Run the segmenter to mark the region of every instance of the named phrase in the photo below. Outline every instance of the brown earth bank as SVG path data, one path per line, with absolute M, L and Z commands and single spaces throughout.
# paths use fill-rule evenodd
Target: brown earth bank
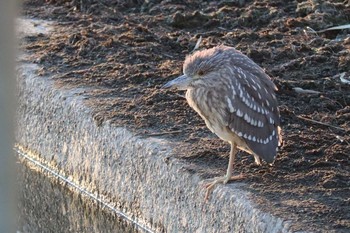
M 28 60 L 43 65 L 38 75 L 53 75 L 58 88 L 86 87 L 85 101 L 94 111 L 93 116 L 98 126 L 108 120 L 113 125 L 126 127 L 140 135 L 166 138 L 171 141 L 182 142 L 184 146 L 178 149 L 179 158 L 187 162 L 187 171 L 207 178 L 224 174 L 228 161 L 229 146 L 210 132 L 199 117 L 187 104 L 182 93 L 160 90 L 161 85 L 181 74 L 184 57 L 193 51 L 197 41 L 202 37 L 199 49 L 209 48 L 221 44 L 232 46 L 243 52 L 266 70 L 278 87 L 277 97 L 279 101 L 284 139 L 283 145 L 273 166 L 255 166 L 252 156 L 240 152 L 234 172 L 247 174 L 245 189 L 255 194 L 255 201 L 261 208 L 283 218 L 295 221 L 292 230 L 308 230 L 318 232 L 350 232 L 350 85 L 340 80 L 350 77 L 350 30 L 319 31 L 329 27 L 350 23 L 350 1 L 336 1 L 300 0 L 296 1 L 238 0 L 214 1 L 181 1 L 177 0 L 157 1 L 115 1 L 111 0 L 67 1 L 47 1 L 25 0 L 22 13 L 26 17 L 57 21 L 53 34 L 48 35 L 28 36 L 20 42 L 21 48 L 30 54 Z M 293 88 L 309 89 L 318 93 L 300 93 Z

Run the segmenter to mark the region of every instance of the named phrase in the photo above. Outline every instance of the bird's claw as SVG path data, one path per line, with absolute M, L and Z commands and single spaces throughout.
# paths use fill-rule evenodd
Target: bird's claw
M 205 190 L 206 188 L 205 201 L 208 201 L 210 194 L 212 190 L 216 184 L 221 183 L 225 184 L 229 181 L 236 180 L 240 180 L 245 178 L 246 177 L 242 174 L 238 175 L 230 176 L 229 177 L 227 176 L 214 178 L 213 181 L 205 184 L 204 185 Z

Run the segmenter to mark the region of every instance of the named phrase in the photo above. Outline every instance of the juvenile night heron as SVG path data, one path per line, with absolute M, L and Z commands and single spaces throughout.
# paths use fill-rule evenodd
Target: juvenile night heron
M 239 149 L 253 155 L 256 163 L 260 165 L 262 159 L 268 163 L 272 163 L 276 155 L 278 146 L 281 140 L 279 113 L 277 106 L 277 101 L 275 95 L 276 87 L 264 70 L 246 56 L 231 47 L 223 46 L 218 46 L 213 48 L 197 52 L 187 57 L 183 66 L 183 75 L 165 84 L 162 88 L 176 88 L 180 90 L 187 90 L 186 94 L 186 98 L 189 104 L 204 120 L 208 128 L 223 140 L 228 141 L 231 145 L 230 157 L 226 176 L 215 178 L 214 181 L 206 185 L 207 189 L 206 197 L 207 199 L 211 189 L 218 183 L 222 183 L 226 184 L 229 180 L 241 179 L 242 175 L 232 176 L 233 167 L 236 154 Z

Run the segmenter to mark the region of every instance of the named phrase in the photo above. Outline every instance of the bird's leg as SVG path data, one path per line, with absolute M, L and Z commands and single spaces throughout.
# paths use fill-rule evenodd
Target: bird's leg
M 233 180 L 238 180 L 243 178 L 244 177 L 242 174 L 238 175 L 232 176 L 232 174 L 234 163 L 235 158 L 238 151 L 237 147 L 235 143 L 231 143 L 231 148 L 229 162 L 226 175 L 224 177 L 220 177 L 214 178 L 215 179 L 211 182 L 205 185 L 205 186 L 207 190 L 206 191 L 205 200 L 208 200 L 209 196 L 211 191 L 217 183 L 221 183 L 226 184 L 228 181 Z
M 261 165 L 261 160 L 259 156 L 258 158 L 258 156 L 254 154 L 255 155 L 253 155 L 255 160 L 255 164 L 259 166 Z

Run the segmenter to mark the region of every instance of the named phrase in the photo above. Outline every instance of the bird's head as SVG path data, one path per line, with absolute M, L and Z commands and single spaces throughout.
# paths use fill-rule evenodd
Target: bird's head
M 203 83 L 205 79 L 212 77 L 213 71 L 217 74 L 227 60 L 228 53 L 226 51 L 231 47 L 223 46 L 219 46 L 213 48 L 201 51 L 198 51 L 191 55 L 187 56 L 184 63 L 183 68 L 183 72 L 184 74 L 170 81 L 161 87 L 164 88 L 176 88 L 180 90 L 186 90 L 192 87 L 194 87 Z M 217 75 L 214 76 L 217 77 Z

